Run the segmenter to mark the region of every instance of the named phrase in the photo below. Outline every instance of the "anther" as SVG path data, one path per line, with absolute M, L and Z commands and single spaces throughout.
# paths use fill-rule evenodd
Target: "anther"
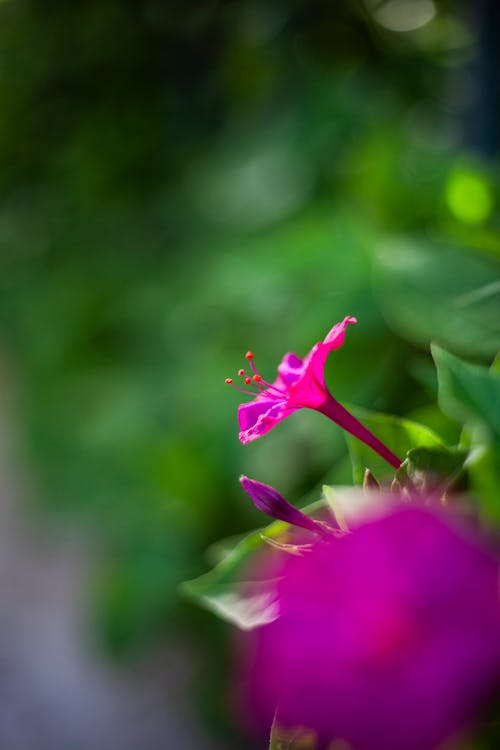
M 238 371 L 238 375 L 240 376 L 244 376 L 245 374 L 245 373 L 244 369 L 239 369 Z
M 250 351 L 248 351 L 245 356 L 246 358 L 246 359 L 250 360 L 254 358 L 254 356 L 252 352 Z
M 248 377 L 245 377 L 244 382 L 247 386 L 248 385 L 252 382 L 251 378 L 247 376 Z
M 233 379 L 231 378 L 226 378 L 225 381 L 226 384 L 231 384 L 233 383 Z
M 253 381 L 257 383 L 261 381 L 262 379 L 262 378 L 259 374 L 255 374 L 253 377 Z

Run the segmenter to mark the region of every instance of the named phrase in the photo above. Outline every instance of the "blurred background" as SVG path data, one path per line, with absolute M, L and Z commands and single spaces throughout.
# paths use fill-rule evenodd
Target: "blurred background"
M 216 540 L 264 524 L 238 486 L 241 472 L 275 485 L 294 503 L 316 498 L 322 482 L 351 482 L 343 434 L 316 413 L 298 414 L 261 440 L 243 447 L 237 441 L 237 393 L 223 384 L 242 364 L 250 347 L 260 371 L 270 378 L 285 350 L 303 354 L 346 314 L 360 320 L 329 365 L 329 383 L 336 398 L 371 409 L 411 415 L 455 442 L 459 429 L 433 406 L 436 384 L 429 346 L 431 340 L 466 359 L 489 364 L 500 345 L 498 168 L 500 12 L 496 0 L 214 0 L 0 0 L 0 536 L 0 749 L 14 750 L 133 750 L 245 748 L 231 713 L 230 628 L 180 597 L 179 582 L 205 572 L 210 561 L 205 552 Z

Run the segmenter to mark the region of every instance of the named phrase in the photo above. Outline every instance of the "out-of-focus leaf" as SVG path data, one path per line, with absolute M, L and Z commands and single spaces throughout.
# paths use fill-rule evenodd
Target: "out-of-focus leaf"
M 482 256 L 467 253 L 458 248 L 429 243 L 422 240 L 403 238 L 381 246 L 375 257 L 375 287 L 380 306 L 392 328 L 405 338 L 419 345 L 427 346 L 430 340 L 435 340 L 442 346 L 467 355 L 488 357 L 495 355 L 500 346 L 500 317 L 498 313 L 498 287 L 493 285 L 498 279 L 498 264 Z
M 244 572 L 252 557 L 264 544 L 262 533 L 258 531 L 250 534 L 240 541 L 213 570 L 195 579 L 181 584 L 181 592 L 197 603 L 244 630 L 250 629 L 272 619 L 272 601 L 269 591 L 264 591 L 265 585 L 262 581 L 258 587 L 251 581 L 243 581 L 240 577 Z M 285 532 L 287 526 L 284 522 L 275 522 L 265 529 L 265 535 L 273 538 Z
M 400 417 L 370 412 L 351 407 L 351 409 L 360 420 L 367 427 L 403 461 L 410 450 L 421 446 L 432 447 L 443 447 L 443 443 L 439 436 L 425 426 Z M 378 481 L 393 478 L 394 470 L 370 448 L 352 436 L 346 433 L 346 437 L 352 464 L 354 483 L 362 484 L 366 467 L 369 468 Z
M 256 569 L 251 569 L 252 558 L 267 546 L 266 539 L 270 539 L 269 551 L 276 550 L 272 542 L 280 537 L 281 541 L 286 542 L 286 533 L 291 527 L 282 521 L 275 521 L 261 531 L 254 531 L 239 541 L 211 571 L 195 579 L 182 584 L 181 591 L 192 600 L 242 629 L 249 630 L 273 619 L 275 615 L 273 596 L 273 582 L 260 577 Z M 307 506 L 303 511 L 309 515 L 319 512 L 325 505 L 320 501 Z M 255 575 L 255 580 L 245 580 L 244 576 Z
M 436 403 L 430 403 L 413 410 L 405 416 L 412 421 L 423 424 L 432 430 L 442 438 L 446 445 L 458 445 L 460 441 L 461 427 L 457 422 L 443 412 Z M 435 367 L 430 359 L 429 366 L 435 371 Z M 436 380 L 435 398 L 437 401 L 437 375 Z
M 500 480 L 500 446 L 498 442 L 494 442 L 482 424 L 472 427 L 467 426 L 464 430 L 462 442 L 467 443 L 470 450 L 467 468 L 471 490 L 478 503 L 480 512 L 487 524 L 498 527 L 500 523 L 500 498 L 499 494 Z
M 438 398 L 439 404 L 443 410 L 458 421 L 464 423 L 481 421 L 489 427 L 496 435 L 500 437 L 500 375 L 493 370 L 465 362 L 435 345 L 432 345 L 432 353 L 437 367 L 439 388 Z

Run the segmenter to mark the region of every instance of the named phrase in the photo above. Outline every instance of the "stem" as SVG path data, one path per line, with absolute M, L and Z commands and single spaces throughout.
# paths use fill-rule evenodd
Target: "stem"
M 402 461 L 383 443 L 345 408 L 331 396 L 330 396 L 316 409 L 333 421 L 339 426 L 370 447 L 392 466 L 397 470 L 400 468 Z

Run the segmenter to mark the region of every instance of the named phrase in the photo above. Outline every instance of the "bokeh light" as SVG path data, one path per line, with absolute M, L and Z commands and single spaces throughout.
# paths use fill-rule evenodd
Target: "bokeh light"
M 492 213 L 494 202 L 492 188 L 487 178 L 479 173 L 467 169 L 461 168 L 453 171 L 449 176 L 446 187 L 446 198 L 449 209 L 458 220 L 467 224 L 481 224 L 488 220 Z

